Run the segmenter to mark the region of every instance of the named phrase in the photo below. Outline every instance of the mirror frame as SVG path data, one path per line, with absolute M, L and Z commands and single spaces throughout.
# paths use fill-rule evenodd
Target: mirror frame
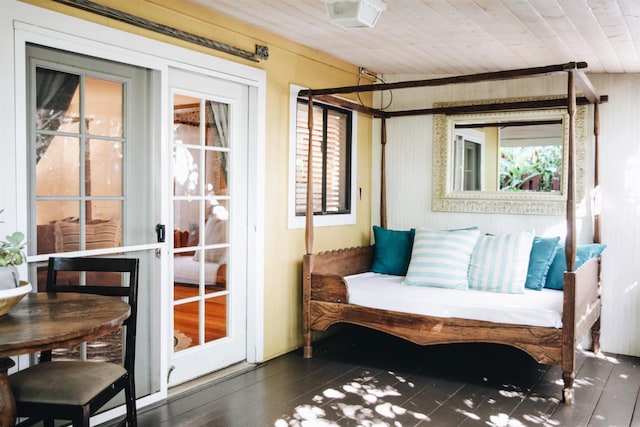
M 566 210 L 567 192 L 568 152 L 569 116 L 566 108 L 536 110 L 491 112 L 468 114 L 434 115 L 433 170 L 432 211 L 554 215 L 564 215 Z M 532 192 L 470 191 L 453 191 L 452 173 L 453 151 L 452 137 L 455 121 L 494 122 L 500 120 L 536 120 L 550 117 L 563 119 L 563 165 L 561 191 L 552 193 Z M 579 203 L 584 196 L 585 151 L 587 136 L 587 105 L 576 107 L 575 120 L 575 164 L 576 199 Z M 507 100 L 486 100 L 481 103 L 521 102 L 549 98 L 519 98 Z M 458 103 L 436 103 L 434 107 L 446 107 L 468 105 L 478 105 L 478 103 L 460 102 Z

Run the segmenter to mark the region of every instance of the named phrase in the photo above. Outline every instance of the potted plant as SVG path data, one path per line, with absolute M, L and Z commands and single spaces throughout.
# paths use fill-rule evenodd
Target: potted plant
M 19 273 L 16 266 L 22 264 L 26 259 L 26 254 L 23 252 L 26 245 L 25 237 L 22 232 L 17 231 L 7 236 L 5 240 L 0 240 L 0 289 L 7 289 L 20 286 Z M 4 211 L 0 209 L 0 214 Z

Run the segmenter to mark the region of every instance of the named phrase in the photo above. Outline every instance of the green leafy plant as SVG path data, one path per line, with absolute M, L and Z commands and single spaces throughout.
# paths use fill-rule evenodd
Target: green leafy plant
M 501 150 L 499 159 L 500 191 L 521 191 L 526 189 L 530 191 L 554 191 L 554 183 L 558 178 L 562 162 L 560 146 L 542 146 L 540 147 L 508 147 Z
M 25 237 L 23 233 L 17 231 L 9 235 L 6 236 L 6 240 L 0 241 L 0 266 L 4 267 L 8 265 L 19 265 L 23 263 L 26 258 L 26 256 L 23 250 L 26 245 Z
M 0 241 L 0 267 L 5 267 L 9 265 L 20 265 L 26 260 L 26 254 L 23 252 L 26 245 L 25 236 L 22 232 L 17 231 L 6 236 L 6 240 Z M 0 209 L 0 213 L 4 212 Z

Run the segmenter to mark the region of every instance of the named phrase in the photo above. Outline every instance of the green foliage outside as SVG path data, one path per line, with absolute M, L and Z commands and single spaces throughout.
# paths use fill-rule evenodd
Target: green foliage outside
M 499 155 L 499 175 L 500 191 L 557 191 L 559 187 L 559 180 L 562 163 L 562 153 L 561 146 L 536 146 L 534 147 L 501 147 Z

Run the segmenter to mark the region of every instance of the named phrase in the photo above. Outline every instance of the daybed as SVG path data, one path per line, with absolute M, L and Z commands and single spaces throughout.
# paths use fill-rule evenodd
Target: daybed
M 506 320 L 469 318 L 465 315 L 426 315 L 386 309 L 384 305 L 373 308 L 353 303 L 347 283 L 356 275 L 371 271 L 375 246 L 366 246 L 313 253 L 313 236 L 312 183 L 308 183 L 306 221 L 306 254 L 303 259 L 303 287 L 302 326 L 305 358 L 312 356 L 312 331 L 326 331 L 332 324 L 349 323 L 364 326 L 395 335 L 421 345 L 457 343 L 490 342 L 516 347 L 528 353 L 539 363 L 561 365 L 564 384 L 562 396 L 565 403 L 572 404 L 576 347 L 587 332 L 591 329 L 593 349 L 598 352 L 600 321 L 600 256 L 594 256 L 576 269 L 576 242 L 574 158 L 574 119 L 576 102 L 593 104 L 595 112 L 594 121 L 596 172 L 594 187 L 598 187 L 597 167 L 598 135 L 598 104 L 605 101 L 607 97 L 597 95 L 581 70 L 586 67 L 586 63 L 571 63 L 562 65 L 439 79 L 389 84 L 374 84 L 365 86 L 301 91 L 299 95 L 308 97 L 310 105 L 316 99 L 349 107 L 361 112 L 369 113 L 382 120 L 382 139 L 381 226 L 386 227 L 384 150 L 386 141 L 385 120 L 394 116 L 424 114 L 447 114 L 447 109 L 430 109 L 390 113 L 362 106 L 333 96 L 344 93 L 483 81 L 564 72 L 568 74 L 568 92 L 565 99 L 555 99 L 553 104 L 521 105 L 516 106 L 496 105 L 472 106 L 475 110 L 499 108 L 558 108 L 559 102 L 567 107 L 569 118 L 569 140 L 567 206 L 567 231 L 564 249 L 566 268 L 563 278 L 563 291 L 550 291 L 562 296 L 556 302 L 559 321 L 554 324 L 535 325 Z M 594 242 L 600 243 L 599 217 L 595 217 Z M 575 81 L 581 85 L 582 97 L 576 97 Z M 309 134 L 313 134 L 313 120 L 309 117 Z M 313 176 L 310 158 L 308 176 Z M 445 307 L 440 313 L 448 313 Z

